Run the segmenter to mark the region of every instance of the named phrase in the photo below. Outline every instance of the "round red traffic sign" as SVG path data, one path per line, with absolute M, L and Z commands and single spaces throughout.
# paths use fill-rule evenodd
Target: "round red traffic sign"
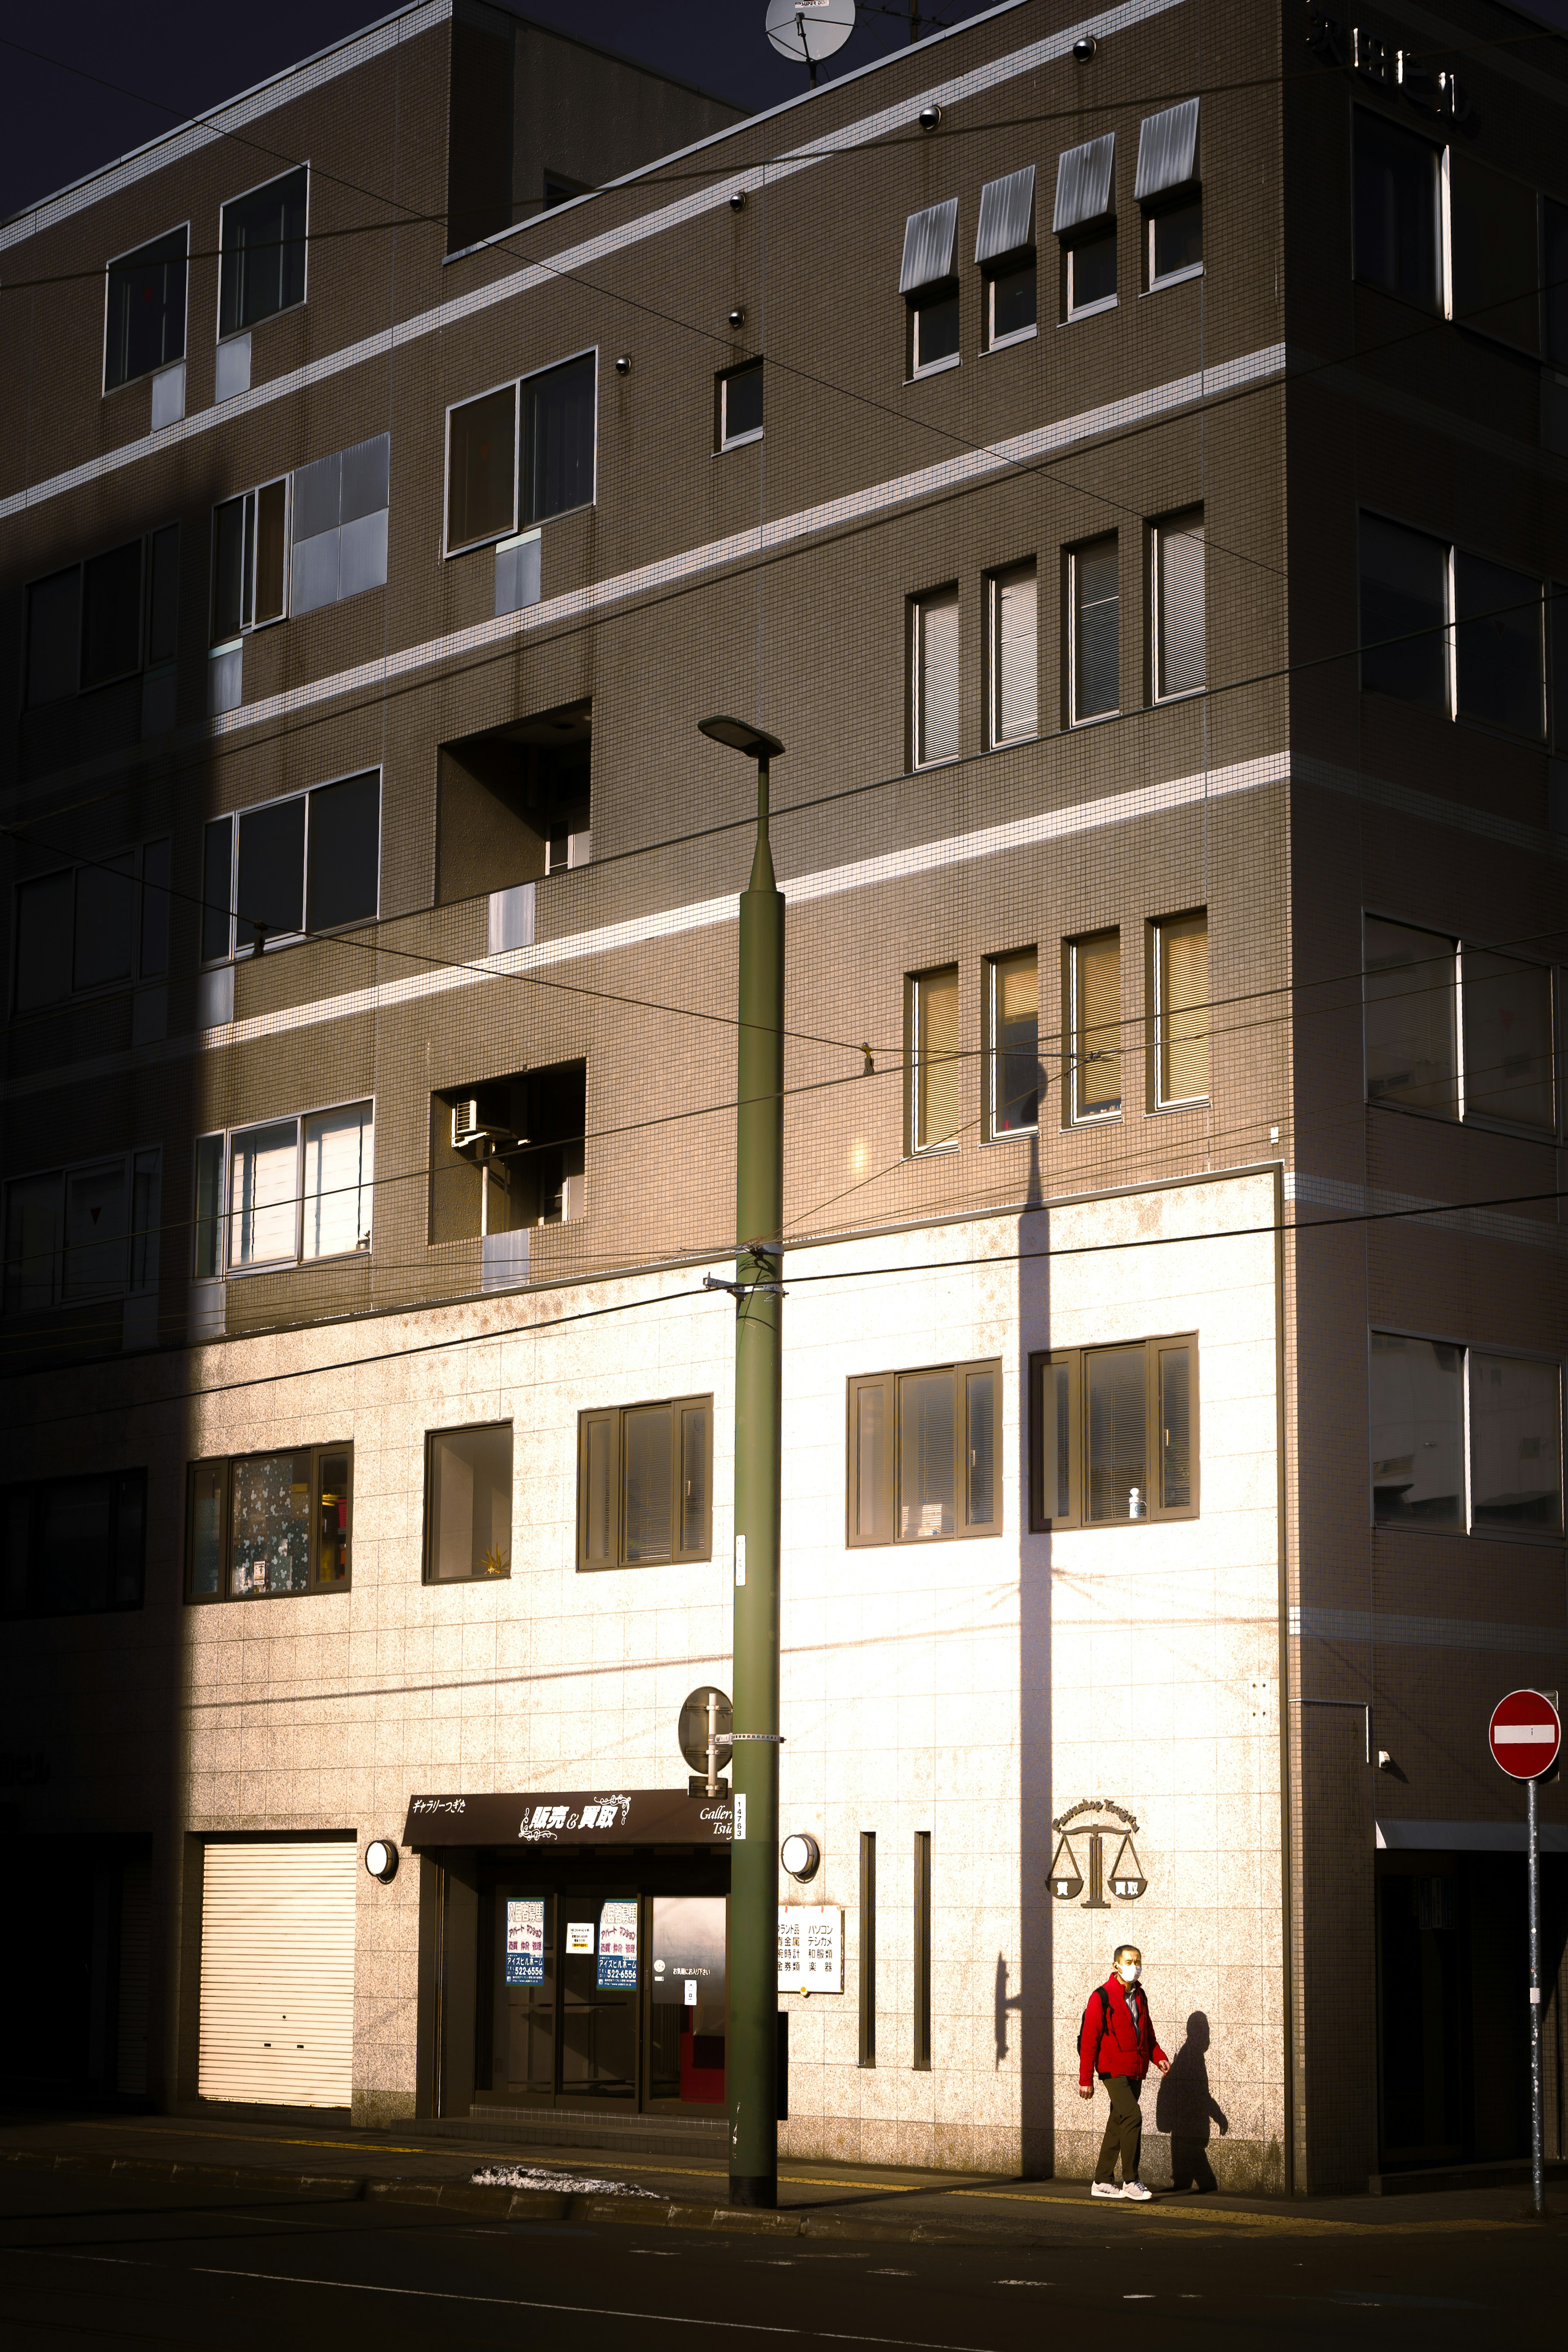
M 1499 1703 L 1491 1717 L 1489 1736 L 1493 1760 L 1512 1779 L 1526 1780 L 1539 1779 L 1551 1771 L 1558 1759 L 1562 1739 L 1562 1724 L 1556 1706 L 1545 1696 L 1534 1690 L 1521 1689 L 1511 1692 Z

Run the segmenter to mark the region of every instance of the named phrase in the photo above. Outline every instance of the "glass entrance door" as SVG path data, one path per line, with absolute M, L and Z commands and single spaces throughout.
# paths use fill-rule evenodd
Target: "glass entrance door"
M 567 1895 L 557 1906 L 561 1916 L 561 2008 L 559 2090 L 565 2098 L 635 2098 L 638 2016 L 639 1900 L 633 1890 L 593 1895 Z
M 648 2096 L 693 2104 L 722 2104 L 725 2096 L 725 2044 L 727 2009 L 727 1897 L 698 1895 L 652 1896 Z
M 496 1905 L 501 1948 L 497 1974 L 500 2012 L 495 2051 L 495 2090 L 505 2095 L 552 2095 L 555 2088 L 555 2019 L 558 1975 L 556 1948 L 558 1900 L 552 1895 L 504 1895 Z

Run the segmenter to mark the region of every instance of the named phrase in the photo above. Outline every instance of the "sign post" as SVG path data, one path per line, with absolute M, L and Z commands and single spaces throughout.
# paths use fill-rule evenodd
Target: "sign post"
M 1515 1690 L 1500 1701 L 1491 1717 L 1488 1738 L 1494 1760 L 1510 1778 L 1526 1782 L 1529 1990 L 1531 2105 L 1531 2168 L 1532 2210 L 1537 2217 L 1544 2217 L 1543 2107 L 1538 1792 L 1540 1781 L 1553 1770 L 1561 1750 L 1562 1727 L 1556 1705 L 1543 1694 L 1531 1690 Z

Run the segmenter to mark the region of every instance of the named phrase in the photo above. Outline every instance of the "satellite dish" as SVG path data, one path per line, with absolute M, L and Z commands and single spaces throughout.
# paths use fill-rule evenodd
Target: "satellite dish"
M 766 36 L 776 51 L 796 62 L 805 62 L 813 87 L 817 65 L 836 53 L 849 38 L 856 19 L 856 0 L 769 0 L 765 22 Z

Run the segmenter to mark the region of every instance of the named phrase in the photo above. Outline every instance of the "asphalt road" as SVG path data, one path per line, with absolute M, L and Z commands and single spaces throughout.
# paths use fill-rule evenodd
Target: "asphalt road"
M 1378 2230 L 1231 2231 L 1112 2208 L 1063 2212 L 1027 2250 L 930 2245 L 816 2247 L 650 2228 L 483 2222 L 408 2208 L 43 2173 L 16 2167 L 0 2186 L 0 2339 L 8 2352 L 111 2344 L 265 2347 L 530 2345 L 575 2352 L 826 2346 L 889 2347 L 889 2352 L 1037 2352 L 1042 2342 L 1088 2347 L 1144 2340 L 1166 2348 L 1244 2339 L 1279 2347 L 1468 2347 L 1495 2337 L 1498 2319 L 1521 2321 L 1542 2342 L 1561 2323 L 1564 2250 L 1560 2227 L 1453 2227 L 1409 2221 Z

